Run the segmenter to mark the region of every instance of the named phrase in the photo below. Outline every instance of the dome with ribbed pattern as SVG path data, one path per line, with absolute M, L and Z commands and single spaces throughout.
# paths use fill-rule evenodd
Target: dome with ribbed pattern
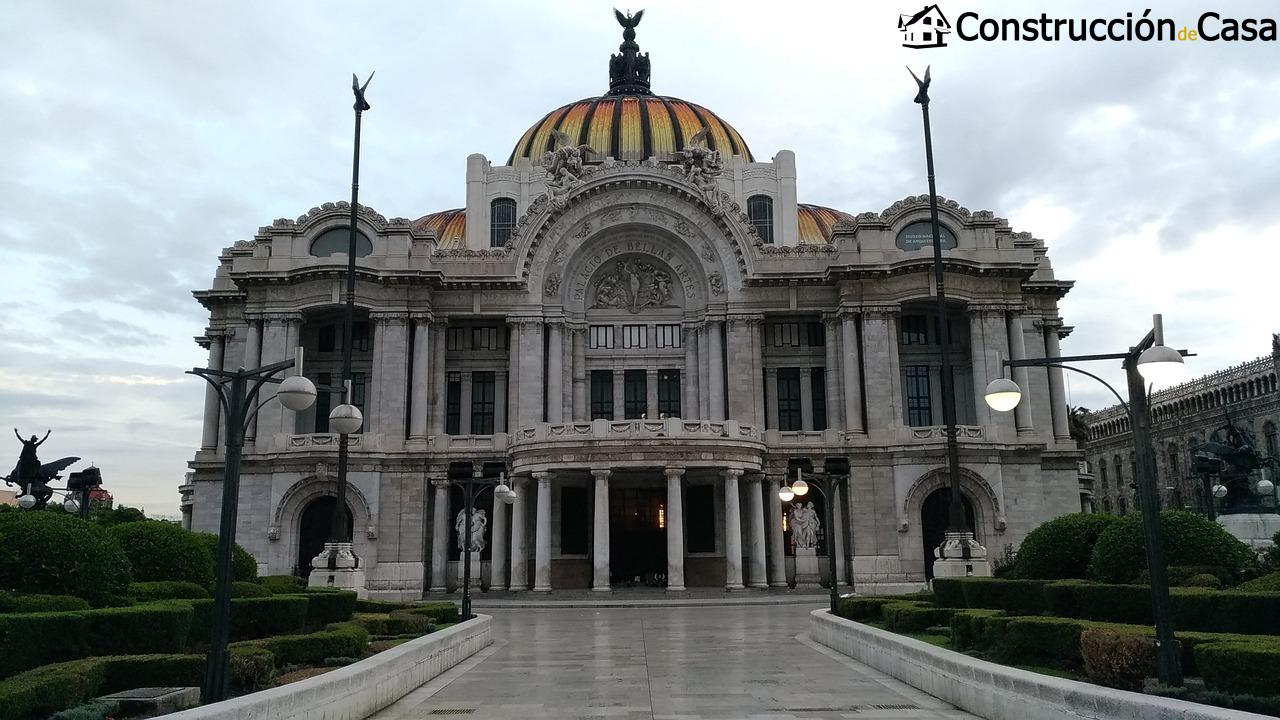
M 697 104 L 671 97 L 637 94 L 622 94 L 589 98 L 565 105 L 547 114 L 525 132 L 511 153 L 507 164 L 512 165 L 522 156 L 537 164 L 543 153 L 554 148 L 553 130 L 567 133 L 573 145 L 588 144 L 595 152 L 594 160 L 609 156 L 619 160 L 643 160 L 654 157 L 664 161 L 680 149 L 699 131 L 707 129 L 706 145 L 726 158 L 738 154 L 749 162 L 755 161 L 748 147 L 737 131 L 713 112 Z

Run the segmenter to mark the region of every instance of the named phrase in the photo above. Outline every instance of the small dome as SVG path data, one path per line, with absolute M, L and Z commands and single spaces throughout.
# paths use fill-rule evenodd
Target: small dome
M 465 236 L 466 216 L 465 209 L 458 208 L 431 213 L 415 221 L 414 226 L 419 229 L 430 229 L 435 233 L 438 249 L 453 249 L 465 247 Z
M 853 219 L 849 214 L 830 208 L 816 205 L 800 203 L 797 208 L 800 244 L 825 244 L 830 243 L 834 226 L 837 222 L 842 220 L 849 221 Z

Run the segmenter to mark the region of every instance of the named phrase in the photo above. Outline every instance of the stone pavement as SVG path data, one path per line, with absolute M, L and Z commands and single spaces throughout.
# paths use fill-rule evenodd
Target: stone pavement
M 464 716 L 473 720 L 597 718 L 651 720 L 860 718 L 969 718 L 973 716 L 807 640 L 808 612 L 815 604 L 755 606 L 660 608 L 553 608 L 493 610 L 495 645 L 372 717 L 378 720 L 411 720 Z

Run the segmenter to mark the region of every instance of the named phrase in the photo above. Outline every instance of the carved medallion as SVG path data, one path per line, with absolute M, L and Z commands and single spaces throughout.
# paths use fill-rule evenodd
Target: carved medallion
M 701 246 L 701 257 L 705 260 L 710 263 L 715 261 L 717 257 L 713 247 L 709 243 L 704 241 Z
M 724 288 L 723 279 L 720 273 L 712 273 L 708 278 L 710 289 L 714 295 L 720 295 L 724 293 Z
M 544 290 L 544 295 L 548 297 L 554 297 L 559 293 L 561 282 L 561 278 L 559 272 L 552 272 L 546 278 Z

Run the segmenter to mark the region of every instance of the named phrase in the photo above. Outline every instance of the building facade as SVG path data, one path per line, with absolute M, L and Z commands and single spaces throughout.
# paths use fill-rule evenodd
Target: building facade
M 836 552 L 838 581 L 871 593 L 917 589 L 931 572 L 931 553 L 945 530 L 947 498 L 940 393 L 938 323 L 932 298 L 928 196 L 904 198 L 880 212 L 853 214 L 798 202 L 796 156 L 786 149 L 759 161 L 733 126 L 701 105 L 651 93 L 648 66 L 630 28 L 610 65 L 610 92 L 559 107 L 532 124 L 501 167 L 478 154 L 466 158 L 465 208 L 389 220 L 368 207 L 360 207 L 353 388 L 366 425 L 352 440 L 348 511 L 371 594 L 409 597 L 454 586 L 459 549 L 454 532 L 462 500 L 449 478 L 507 473 L 519 495 L 510 509 L 482 499 L 488 522 L 482 579 L 490 588 L 546 590 L 634 585 L 764 587 L 788 583 L 790 539 L 777 489 L 794 470 L 850 469 L 850 489 L 835 500 L 835 533 L 822 524 L 818 553 Z M 965 502 L 980 542 L 998 550 L 1049 518 L 1079 509 L 1078 451 L 1070 436 L 1061 373 L 1056 370 L 1017 370 L 1025 399 L 1014 414 L 990 413 L 980 395 L 1005 358 L 1056 356 L 1067 332 L 1056 305 L 1072 284 L 1055 278 L 1044 243 L 992 214 L 940 202 L 944 235 Z M 343 332 L 341 311 L 350 207 L 328 202 L 293 220 L 281 219 L 222 252 L 211 289 L 194 293 L 211 314 L 202 344 L 212 367 L 263 366 L 305 349 L 305 374 L 320 384 L 338 384 Z M 254 553 L 265 573 L 304 573 L 323 542 L 334 503 L 337 437 L 328 431 L 328 411 L 342 400 L 326 393 L 303 414 L 268 402 L 250 427 L 244 454 L 237 541 Z M 203 440 L 181 492 L 190 527 L 217 530 L 223 459 L 219 409 L 212 394 L 206 400 Z

